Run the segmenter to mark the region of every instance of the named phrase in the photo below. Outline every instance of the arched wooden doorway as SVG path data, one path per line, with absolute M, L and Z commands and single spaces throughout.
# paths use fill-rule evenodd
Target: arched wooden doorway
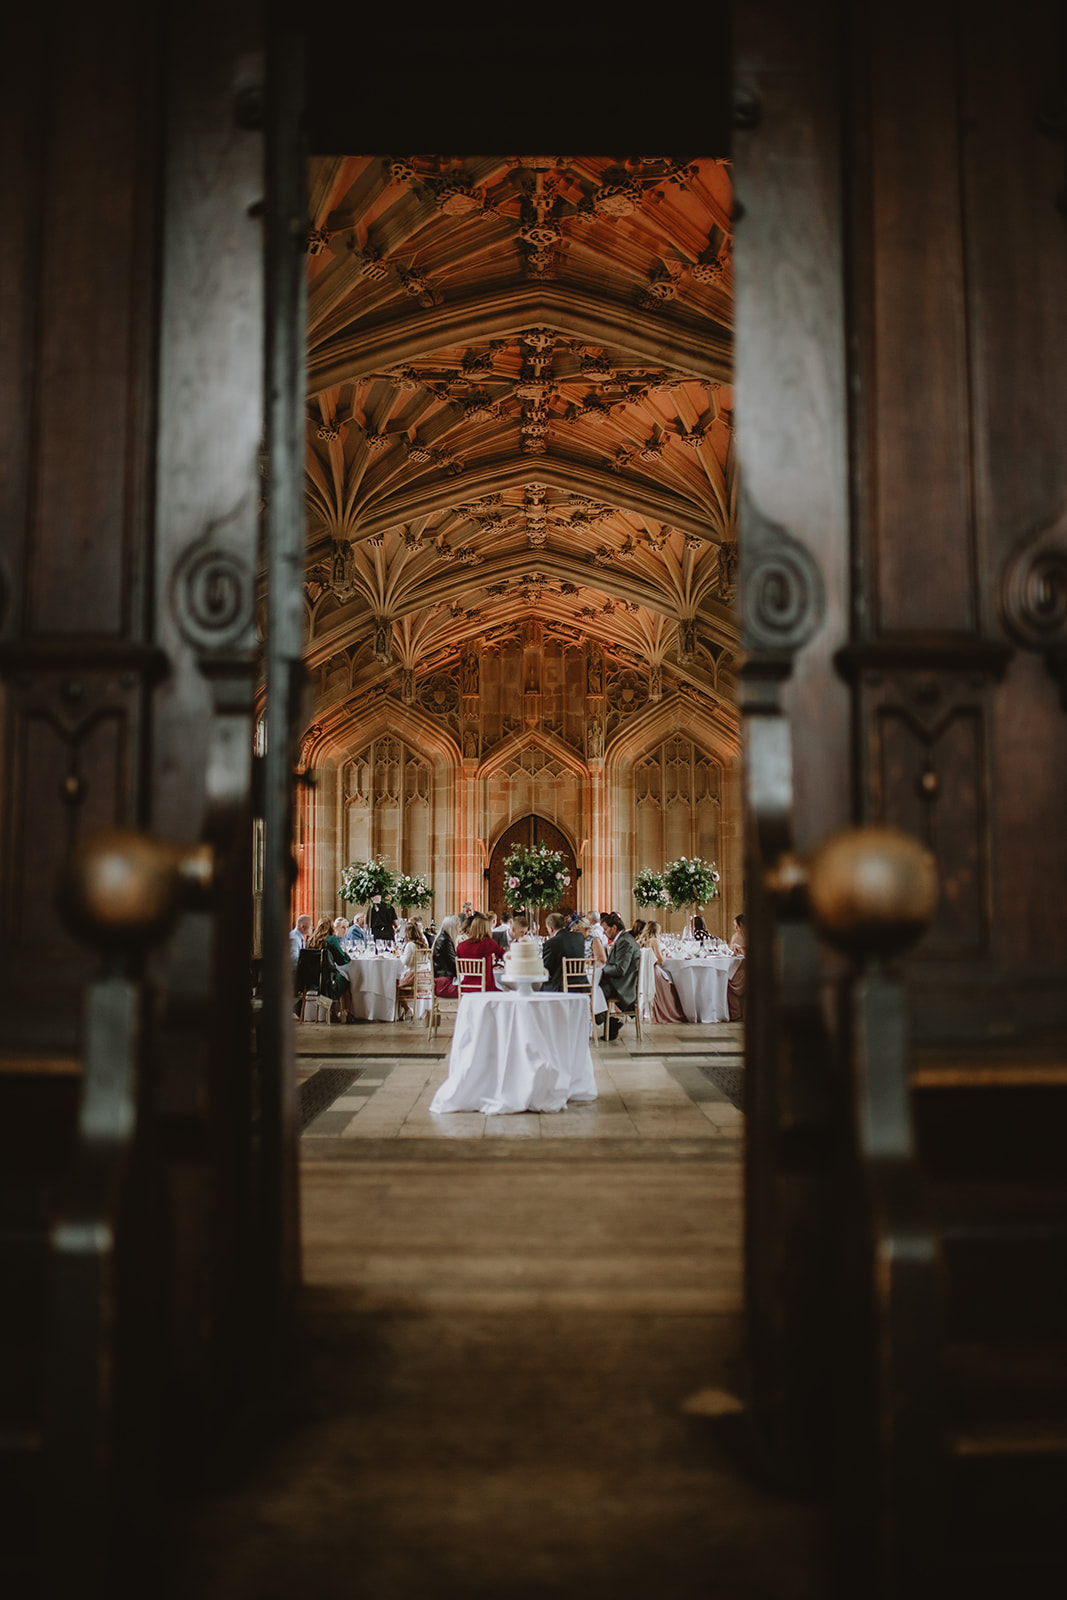
M 504 861 L 514 847 L 541 844 L 560 853 L 564 861 L 564 871 L 570 874 L 571 884 L 562 904 L 577 906 L 577 871 L 576 860 L 572 846 L 559 828 L 535 814 L 530 814 L 511 824 L 499 838 L 490 857 L 488 887 L 488 908 L 497 916 L 510 905 L 504 883 Z M 539 932 L 545 933 L 543 912 Z

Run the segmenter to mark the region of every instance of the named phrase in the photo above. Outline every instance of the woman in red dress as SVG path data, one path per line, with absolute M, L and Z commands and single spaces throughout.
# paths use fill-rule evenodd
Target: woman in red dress
M 501 947 L 491 936 L 491 918 L 484 913 L 478 912 L 472 916 L 466 932 L 466 936 L 456 947 L 456 958 L 484 958 L 486 976 L 485 985 L 486 992 L 496 991 L 497 987 L 493 975 L 494 960 L 501 958 Z

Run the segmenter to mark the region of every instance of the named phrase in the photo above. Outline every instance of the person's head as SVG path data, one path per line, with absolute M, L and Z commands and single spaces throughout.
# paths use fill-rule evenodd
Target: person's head
M 328 915 L 320 918 L 307 942 L 309 948 L 321 948 L 333 932 L 333 924 Z
M 646 923 L 645 919 L 637 918 L 632 925 L 629 931 L 635 938 L 639 938 L 646 928 Z
M 641 937 L 644 944 L 650 943 L 653 939 L 658 937 L 660 932 L 660 925 L 654 918 L 645 923 Z
M 546 925 L 550 933 L 555 933 L 564 927 L 567 919 L 559 912 L 550 912 L 546 918 Z
M 307 914 L 302 914 L 297 917 L 295 925 L 297 931 L 306 939 L 312 930 L 313 924 L 313 920 L 311 916 Z
M 513 939 L 517 940 L 526 936 L 530 931 L 528 918 L 522 913 L 513 915 L 510 921 L 510 934 Z
M 454 943 L 460 926 L 460 919 L 458 915 L 447 915 L 442 921 L 438 937 L 447 935 Z
M 468 899 L 462 903 L 460 915 L 468 917 L 473 915 L 473 904 Z
M 585 938 L 588 934 L 592 924 L 588 916 L 579 915 L 571 925 L 573 930 L 578 933 L 581 937 Z
M 743 932 L 745 928 L 745 918 L 744 913 L 738 913 L 734 919 L 734 925 L 737 930 Z
M 614 912 L 601 912 L 600 921 L 608 936 L 609 940 L 613 941 L 624 928 L 623 920 Z
M 365 914 L 362 912 L 357 912 L 354 917 L 353 921 L 354 925 L 362 929 L 365 927 Z
M 419 948 L 426 948 L 426 941 L 420 918 L 411 918 L 407 923 L 404 937 L 408 941 L 412 942 Z
M 334 920 L 333 927 L 333 931 L 338 938 L 343 938 L 350 926 L 349 920 L 343 917 L 339 917 Z
M 477 942 L 489 936 L 491 932 L 491 920 L 487 915 L 481 912 L 476 912 L 471 916 L 465 931 L 467 939 L 473 942 Z
M 699 915 L 694 915 L 692 922 L 692 927 L 694 935 L 700 937 L 707 933 L 706 926 L 703 918 Z

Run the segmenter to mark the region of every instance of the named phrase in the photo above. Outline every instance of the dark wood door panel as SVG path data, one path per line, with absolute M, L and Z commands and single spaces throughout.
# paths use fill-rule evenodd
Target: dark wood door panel
M 570 875 L 571 885 L 561 904 L 576 905 L 577 885 L 576 859 L 572 845 L 560 829 L 546 819 L 531 814 L 511 824 L 498 839 L 490 858 L 488 879 L 489 909 L 495 914 L 507 908 L 516 909 L 511 904 L 505 883 L 504 862 L 511 850 L 517 846 L 530 846 L 541 844 L 560 853 L 564 861 L 564 872 Z M 542 912 L 539 932 L 545 933 L 545 913 Z

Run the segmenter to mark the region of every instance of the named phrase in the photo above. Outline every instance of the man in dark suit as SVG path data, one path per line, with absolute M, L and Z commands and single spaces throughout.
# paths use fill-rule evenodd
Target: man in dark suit
M 548 980 L 542 984 L 542 992 L 561 992 L 563 988 L 563 958 L 581 959 L 584 955 L 584 940 L 581 934 L 565 927 L 566 918 L 558 912 L 552 912 L 545 918 L 549 936 L 542 949 L 542 962 L 549 974 Z M 588 990 L 588 978 L 581 982 L 582 989 Z
M 397 915 L 394 907 L 379 896 L 374 896 L 370 905 L 368 921 L 371 935 L 375 940 L 390 941 L 395 940 L 397 924 Z
M 620 917 L 614 911 L 601 914 L 601 923 L 611 942 L 606 962 L 601 970 L 601 990 L 606 999 L 614 999 L 619 1009 L 631 1013 L 636 1009 L 641 952 L 636 940 L 626 929 Z M 612 1017 L 609 1023 L 609 1039 L 614 1041 L 621 1029 L 622 1018 Z M 596 1016 L 597 1025 L 602 1025 L 605 1013 Z

